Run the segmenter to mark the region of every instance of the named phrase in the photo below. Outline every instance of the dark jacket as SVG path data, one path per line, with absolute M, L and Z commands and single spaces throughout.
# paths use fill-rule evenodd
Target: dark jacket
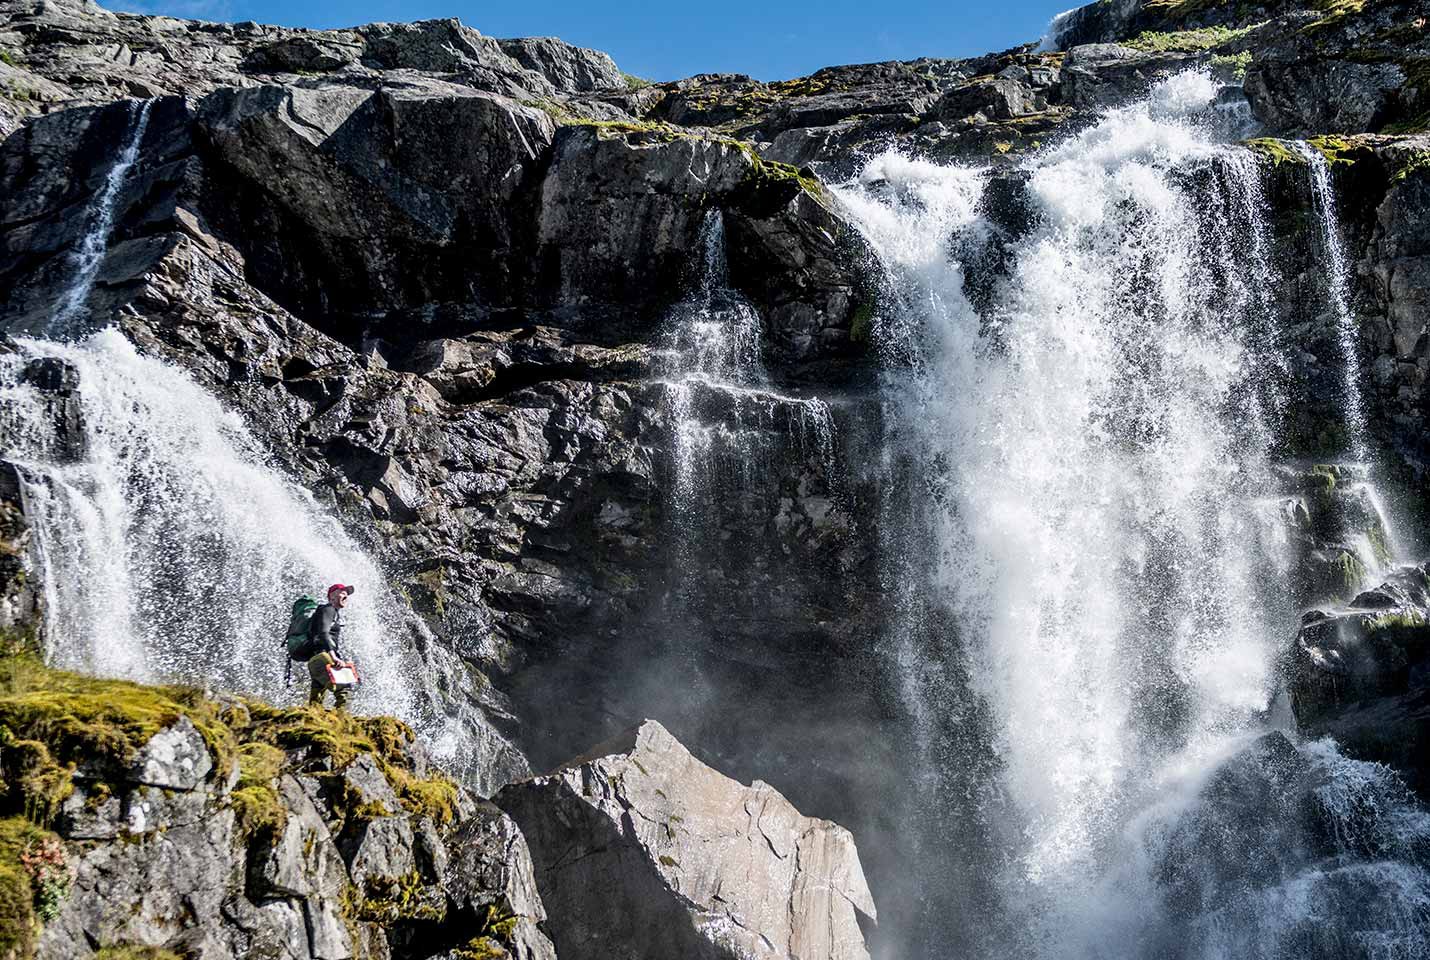
M 316 609 L 310 622 L 309 633 L 312 643 L 311 649 L 313 657 L 322 652 L 329 652 L 337 661 L 342 659 L 339 649 L 341 626 L 341 611 L 330 604 L 323 604 Z

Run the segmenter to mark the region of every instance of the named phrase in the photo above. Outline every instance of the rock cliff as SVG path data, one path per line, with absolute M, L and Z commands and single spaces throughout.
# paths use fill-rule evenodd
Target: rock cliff
M 1003 251 L 1026 232 L 1024 159 L 1183 69 L 1206 69 L 1223 84 L 1220 118 L 1229 135 L 1305 136 L 1329 163 L 1342 208 L 1371 432 L 1412 504 L 1425 502 L 1429 282 L 1426 4 L 1099 2 L 1057 22 L 1046 41 L 983 57 L 840 66 L 780 83 L 716 74 L 651 85 L 623 75 L 609 57 L 546 38 L 497 40 L 450 19 L 316 31 L 117 14 L 77 0 L 0 0 L 0 329 L 19 336 L 47 329 L 121 142 L 141 128 L 136 166 L 116 191 L 113 227 L 73 336 L 112 322 L 144 352 L 173 362 L 243 415 L 284 470 L 317 495 L 374 554 L 428 630 L 415 641 L 442 710 L 460 715 L 478 748 L 457 779 L 484 797 L 657 714 L 698 753 L 743 781 L 774 777 L 799 808 L 841 820 L 865 843 L 876 893 L 899 889 L 902 821 L 941 826 L 909 795 L 889 801 L 882 785 L 912 762 L 888 725 L 904 723 L 907 691 L 874 654 L 883 621 L 905 616 L 940 637 L 938 612 L 903 609 L 879 562 L 904 550 L 878 522 L 915 484 L 882 458 L 878 377 L 903 375 L 869 337 L 882 279 L 829 187 L 890 146 L 922 159 L 988 163 L 985 214 L 997 228 L 965 285 L 972 300 L 1002 280 Z M 287 853 L 253 874 L 257 842 L 213 860 L 251 886 L 225 935 L 283 940 L 287 929 L 356 945 L 370 934 L 329 923 L 369 872 L 362 845 L 399 859 L 408 907 L 476 920 L 512 882 L 511 916 L 541 919 L 531 883 L 482 860 L 479 892 L 444 883 L 412 812 L 353 819 L 303 779 L 343 774 L 290 757 L 271 788 L 290 815 L 273 841 L 288 851 L 325 832 L 336 852 L 290 876 Z M 1333 607 L 1366 526 L 1364 505 L 1324 499 L 1337 469 L 1317 462 L 1337 446 L 1333 324 L 1317 310 L 1318 251 L 1308 234 L 1309 166 L 1284 140 L 1251 142 L 1284 266 L 1272 295 L 1293 354 L 1283 496 L 1293 506 L 1300 600 Z M 760 382 L 736 395 L 673 387 L 685 359 L 672 327 L 701 275 L 703 234 L 712 215 L 723 225 L 722 299 L 756 312 Z M 1319 732 L 1380 697 L 1423 697 L 1424 673 L 1401 667 L 1354 693 L 1322 674 L 1338 646 L 1306 624 L 1289 668 L 1302 725 Z M 691 420 L 713 436 L 755 422 L 767 441 L 736 478 L 705 462 L 696 496 L 677 496 Z M 201 849 L 223 848 L 241 827 L 224 812 L 232 786 L 210 776 L 179 811 L 155 807 L 156 824 L 190 831 Z M 628 831 L 619 839 L 662 899 L 702 918 L 716 915 L 649 837 Z M 436 829 L 449 862 L 470 825 L 472 855 L 517 842 L 499 815 L 463 798 L 464 812 Z M 611 809 L 568 789 L 596 760 L 538 781 L 603 831 Z M 41 365 L 59 444 L 78 437 L 63 368 Z M 33 613 L 35 590 L 14 578 L 0 549 L 0 629 Z M 446 929 L 442 917 L 401 915 L 384 933 L 393 955 L 416 956 L 412 931 Z M 972 710 L 936 733 L 988 744 L 987 719 Z M 118 780 L 102 823 L 127 824 L 137 784 Z M 564 913 L 545 927 L 583 938 L 595 922 Z M 821 444 L 808 411 L 825 403 L 834 440 Z M 501 947 L 540 957 L 540 932 Z M 1369 614 L 1328 611 L 1363 634 Z M 53 928 L 73 931 L 106 920 L 83 916 Z M 1375 617 L 1415 617 L 1408 600 Z M 1413 763 L 1368 745 L 1365 756 Z M 717 949 L 695 931 L 690 950 Z

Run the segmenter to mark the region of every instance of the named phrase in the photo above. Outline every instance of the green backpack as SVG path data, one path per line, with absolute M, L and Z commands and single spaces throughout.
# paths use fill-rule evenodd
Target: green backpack
M 293 604 L 286 636 L 286 644 L 290 661 L 307 661 L 311 656 L 311 639 L 309 632 L 312 617 L 320 604 L 319 600 L 309 595 L 302 595 Z

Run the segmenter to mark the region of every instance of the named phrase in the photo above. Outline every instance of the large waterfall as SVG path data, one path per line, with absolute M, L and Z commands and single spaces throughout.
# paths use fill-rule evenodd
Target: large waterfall
M 931 655 L 927 641 L 891 642 L 923 739 L 951 736 L 938 719 L 982 702 L 990 713 L 997 780 L 973 812 L 994 846 L 984 868 L 999 907 L 963 934 L 983 956 L 1075 957 L 1426 956 L 1430 946 L 1430 818 L 1388 770 L 1339 757 L 1330 742 L 1297 744 L 1274 710 L 1277 656 L 1297 627 L 1288 539 L 1276 503 L 1287 363 L 1269 296 L 1277 264 L 1255 164 L 1247 150 L 1217 143 L 1211 79 L 1192 72 L 1161 83 L 1144 103 L 1114 111 L 1076 138 L 1003 172 L 942 167 L 892 154 L 874 158 L 838 195 L 875 250 L 886 284 L 876 332 L 889 368 L 883 395 L 904 453 L 922 469 L 930 495 L 903 521 L 920 531 L 907 555 L 890 560 L 927 609 L 946 615 L 958 639 Z M 981 789 L 958 779 L 984 769 L 971 742 L 921 743 L 952 793 Z M 1348 458 L 1363 460 L 1352 344 L 1347 351 Z M 1343 256 L 1331 273 L 1335 314 L 1346 328 Z M 966 675 L 966 684 L 925 681 Z

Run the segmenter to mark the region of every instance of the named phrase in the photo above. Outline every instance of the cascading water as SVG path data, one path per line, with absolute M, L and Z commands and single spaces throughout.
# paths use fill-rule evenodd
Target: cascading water
M 1277 444 L 1287 371 L 1267 290 L 1274 264 L 1255 165 L 1241 148 L 1219 146 L 1199 117 L 1213 105 L 1216 85 L 1195 72 L 1161 83 L 1145 103 L 1112 112 L 1077 138 L 1029 160 L 1016 176 L 936 166 L 886 154 L 837 194 L 878 255 L 887 295 L 874 333 L 894 364 L 884 389 L 895 437 L 933 495 L 916 518 L 928 539 L 895 563 L 927 609 L 946 611 L 958 636 L 955 666 L 937 660 L 922 637 L 890 645 L 924 736 L 947 736 L 938 717 L 980 700 L 992 712 L 998 786 L 983 805 L 1000 916 L 985 918 L 976 953 L 1047 957 L 1421 956 L 1430 927 L 1429 820 L 1385 770 L 1339 758 L 1329 744 L 1296 747 L 1269 728 L 1276 656 L 1297 624 L 1283 533 L 1275 513 Z M 1360 827 L 1331 829 L 1357 791 L 1394 840 L 1370 845 L 1345 839 Z M 1276 777 L 1297 784 L 1305 824 L 1241 799 Z M 1240 873 L 1234 845 L 1263 853 L 1255 838 L 1279 830 L 1270 869 Z M 921 755 L 983 769 L 955 745 L 922 744 Z M 928 676 L 968 675 L 967 689 L 928 685 Z M 1334 947 L 1315 930 L 1326 915 L 1338 926 Z M 1218 854 L 1212 838 L 1231 836 L 1233 849 Z
M 1369 574 L 1380 574 L 1402 557 L 1392 519 L 1373 480 L 1367 444 L 1367 431 L 1361 383 L 1356 319 L 1351 309 L 1351 288 L 1348 261 L 1340 234 L 1339 214 L 1328 161 L 1321 153 L 1299 140 L 1292 145 L 1309 166 L 1313 208 L 1324 253 L 1327 298 L 1336 323 L 1336 339 L 1340 354 L 1341 410 L 1347 435 L 1346 450 L 1350 460 L 1349 468 L 1360 476 L 1360 488 L 1380 517 L 1383 537 L 1379 549 L 1369 543 L 1359 552 L 1361 560 Z
M 74 273 L 56 306 L 46 339 L 18 340 L 18 351 L 0 357 L 0 456 L 20 467 L 27 507 L 37 534 L 38 559 L 46 590 L 48 657 L 53 663 L 71 669 L 148 681 L 187 681 L 254 693 L 281 704 L 297 696 L 285 683 L 282 635 L 293 599 L 339 581 L 357 586 L 344 618 L 343 653 L 359 662 L 365 682 L 353 706 L 363 712 L 391 713 L 421 726 L 436 751 L 459 763 L 483 748 L 434 715 L 434 706 L 420 695 L 432 670 L 416 652 L 411 631 L 424 629 L 393 596 L 380 569 L 308 493 L 285 479 L 238 417 L 175 366 L 140 354 L 115 327 L 69 343 L 109 244 L 117 199 L 138 163 L 151 102 L 135 106 L 129 135 L 95 200 L 85 235 L 73 253 Z M 59 362 L 77 372 L 78 438 L 56 437 L 53 400 L 31 374 L 37 365 Z M 297 665 L 294 682 L 306 689 L 306 671 Z
M 794 437 L 799 455 L 812 455 L 827 468 L 833 457 L 833 423 L 829 407 L 821 399 L 786 396 L 771 389 L 761 357 L 761 321 L 758 311 L 729 283 L 723 216 L 718 209 L 710 210 L 702 226 L 700 269 L 694 293 L 672 310 L 661 341 L 668 368 L 663 382 L 675 427 L 673 503 L 678 525 L 686 530 L 698 524 L 720 481 L 737 490 L 750 491 L 767 472 L 773 457 L 784 454 L 785 437 Z
M 136 113 L 129 136 L 109 172 L 95 203 L 89 227 L 73 257 L 74 262 L 73 275 L 55 310 L 50 330 L 53 335 L 62 336 L 83 308 L 94 283 L 112 231 L 116 199 L 120 188 L 136 162 L 147 127 L 154 100 L 130 101 L 130 111 Z

